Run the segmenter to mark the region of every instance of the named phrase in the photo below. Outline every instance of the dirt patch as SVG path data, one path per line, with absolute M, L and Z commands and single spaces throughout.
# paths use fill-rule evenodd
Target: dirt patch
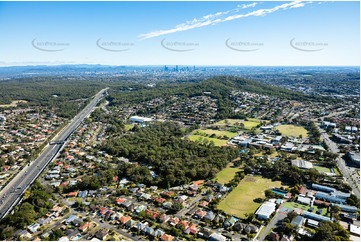
M 254 182 L 258 181 L 254 178 L 249 176 L 245 178 L 244 181 L 247 182 Z
M 9 104 L 4 104 L 0 105 L 0 107 L 6 107 L 4 108 L 11 107 L 15 107 L 18 105 L 16 104 L 23 103 L 27 103 L 27 101 L 23 100 L 17 100 L 13 101 Z

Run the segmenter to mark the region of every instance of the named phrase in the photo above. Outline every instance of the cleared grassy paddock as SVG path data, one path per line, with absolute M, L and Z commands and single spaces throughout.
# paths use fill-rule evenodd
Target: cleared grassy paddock
M 216 146 L 222 146 L 226 144 L 227 144 L 227 140 L 223 140 L 215 138 L 206 137 L 199 135 L 191 135 L 187 137 L 189 140 L 197 142 L 199 141 L 203 142 L 203 140 L 213 141 Z
M 131 130 L 134 126 L 133 124 L 125 124 L 125 130 L 127 131 Z
M 220 171 L 215 178 L 216 181 L 222 184 L 226 184 L 227 183 L 231 180 L 232 180 L 236 173 L 237 172 L 241 170 L 239 167 L 232 167 L 233 165 L 231 162 L 227 167 Z
M 214 124 L 217 126 L 219 126 L 234 125 L 243 123 L 244 124 L 244 128 L 248 130 L 253 128 L 260 124 L 260 119 L 250 118 L 246 120 L 234 119 L 225 119 L 220 121 Z
M 278 181 L 273 182 L 272 180 L 263 178 L 259 176 L 246 176 L 239 184 L 226 198 L 222 200 L 218 206 L 218 208 L 226 212 L 226 213 L 234 215 L 238 217 L 244 218 L 246 213 L 254 213 L 260 204 L 253 201 L 254 199 L 259 198 L 265 198 L 264 191 L 273 187 L 280 187 L 282 182 Z
M 290 125 L 278 125 L 276 129 L 283 135 L 288 136 L 299 137 L 301 134 L 303 139 L 308 137 L 307 131 L 304 127 L 300 126 Z
M 27 103 L 27 101 L 25 100 L 15 100 L 13 101 L 9 104 L 1 104 L 0 107 L 5 107 L 3 108 L 11 107 L 15 107 L 18 105 L 16 104 L 23 103 Z
M 332 173 L 330 172 L 332 172 L 331 169 L 327 168 L 328 167 L 314 165 L 313 167 L 320 172 Z
M 226 131 L 218 130 L 207 129 L 203 130 L 198 129 L 198 130 L 192 132 L 194 133 L 198 131 L 198 132 L 203 133 L 209 135 L 215 134 L 217 136 L 228 136 L 226 137 L 231 138 L 237 135 L 237 133 L 235 132 Z

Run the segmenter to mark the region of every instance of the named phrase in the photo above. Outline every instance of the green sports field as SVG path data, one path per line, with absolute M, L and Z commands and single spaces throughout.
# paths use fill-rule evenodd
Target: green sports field
M 278 181 L 273 182 L 272 180 L 263 178 L 259 176 L 246 176 L 239 184 L 226 198 L 222 200 L 218 206 L 218 208 L 229 214 L 244 218 L 246 213 L 254 213 L 260 204 L 253 201 L 254 199 L 259 198 L 265 198 L 264 191 L 273 187 L 280 187 L 282 182 Z
M 232 167 L 233 164 L 231 162 L 227 167 L 220 171 L 215 178 L 216 181 L 222 184 L 226 184 L 227 183 L 234 178 L 235 173 L 241 170 L 240 169 L 239 167 Z
M 291 136 L 295 137 L 299 137 L 301 134 L 303 139 L 308 137 L 307 131 L 304 127 L 300 126 L 290 125 L 278 125 L 276 129 L 283 135 L 290 137 Z
M 194 133 L 198 131 L 198 132 L 203 133 L 209 135 L 215 134 L 217 136 L 228 136 L 226 137 L 231 138 L 237 135 L 237 133 L 235 132 L 226 131 L 220 130 L 216 130 L 208 129 L 202 130 L 198 129 L 198 130 L 192 132 Z
M 198 142 L 199 141 L 203 142 L 203 140 L 213 141 L 216 147 L 217 146 L 222 146 L 226 144 L 227 144 L 227 140 L 223 140 L 215 138 L 206 137 L 199 135 L 190 135 L 189 137 L 188 135 L 188 139 L 192 141 Z

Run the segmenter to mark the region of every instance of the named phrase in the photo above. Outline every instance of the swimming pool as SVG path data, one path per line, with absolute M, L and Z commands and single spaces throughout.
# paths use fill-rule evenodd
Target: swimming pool
M 272 192 L 279 195 L 284 196 L 288 193 L 287 192 L 283 192 L 277 189 L 272 189 Z

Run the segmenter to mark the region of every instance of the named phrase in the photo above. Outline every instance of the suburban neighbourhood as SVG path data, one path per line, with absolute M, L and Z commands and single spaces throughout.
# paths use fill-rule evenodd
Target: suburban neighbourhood
M 360 161 L 359 144 L 359 114 L 359 106 L 343 102 L 318 108 L 321 103 L 309 101 L 292 101 L 273 96 L 249 92 L 233 91 L 230 96 L 230 106 L 236 118 L 219 119 L 219 102 L 210 91 L 205 91 L 191 98 L 178 95 L 141 100 L 136 104 L 112 104 L 110 99 L 103 100 L 77 128 L 65 142 L 63 148 L 45 169 L 33 186 L 22 197 L 26 202 L 21 205 L 26 220 L 22 229 L 2 226 L 2 238 L 9 240 L 52 240 L 67 241 L 88 240 L 92 241 L 107 240 L 212 240 L 216 241 L 235 240 L 307 240 L 319 235 L 320 224 L 325 221 L 340 226 L 333 229 L 345 232 L 350 240 L 359 240 L 360 233 L 359 200 Z M 170 121 L 186 132 L 180 139 L 211 147 L 227 147 L 237 153 L 236 157 L 210 179 L 195 180 L 176 186 L 154 185 L 161 174 L 156 168 L 136 158 L 114 155 L 109 142 L 118 136 L 129 137 L 152 127 L 167 126 Z M 29 106 L 25 108 L 17 107 L 1 111 L 1 165 L 0 182 L 3 187 L 46 146 L 64 126 L 65 120 L 48 111 Z M 26 210 L 36 210 L 36 214 L 26 214 Z M 147 184 L 141 182 L 146 174 Z M 339 160 L 344 163 L 341 168 L 338 164 Z M 20 210 L 11 215 L 16 217 Z M 45 190 L 47 195 L 40 193 Z

